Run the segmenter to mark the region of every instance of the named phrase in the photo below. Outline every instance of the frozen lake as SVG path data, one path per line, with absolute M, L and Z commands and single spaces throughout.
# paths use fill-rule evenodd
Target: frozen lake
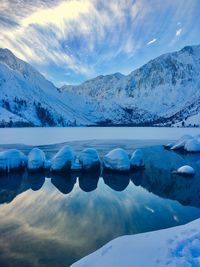
M 166 128 L 144 127 L 88 127 L 72 128 L 67 128 L 0 128 L 0 144 L 17 144 L 40 145 L 44 145 L 67 142 L 69 141 L 88 140 L 123 140 L 174 140 L 180 138 L 182 135 L 187 134 L 195 135 L 200 133 L 200 129 L 196 128 Z
M 200 166 L 200 154 L 182 154 L 166 150 L 161 146 L 157 145 L 143 148 L 145 160 L 145 170 L 126 174 L 99 173 L 87 174 L 82 173 L 78 174 L 54 175 L 50 173 L 29 174 L 25 172 L 21 174 L 17 173 L 0 177 L 0 266 L 7 267 L 57 267 L 64 266 L 68 267 L 74 262 L 94 251 L 112 239 L 122 235 L 133 234 L 166 228 L 186 223 L 200 217 L 200 175 L 198 170 Z M 88 146 L 97 148 L 101 157 L 108 151 L 117 146 L 124 148 L 130 154 L 136 146 L 143 146 L 144 141 L 126 140 L 105 140 L 101 141 L 95 140 L 75 141 L 71 143 L 77 152 Z M 188 178 L 172 175 L 171 171 L 184 164 L 190 164 L 196 171 L 195 177 Z M 42 145 L 48 158 L 51 158 L 61 145 Z M 27 154 L 31 147 L 22 145 L 16 146 Z M 12 147 L 12 145 L 4 145 L 0 148 Z M 152 142 L 145 141 L 146 146 Z
M 200 217 L 200 177 L 199 173 L 200 161 L 200 154 L 182 154 L 171 151 L 164 150 L 162 146 L 167 140 L 176 140 L 185 134 L 198 135 L 200 130 L 196 128 L 180 128 L 110 127 L 106 128 L 100 127 L 92 127 L 90 128 L 22 128 L 0 129 L 0 151 L 9 148 L 19 148 L 26 154 L 36 145 L 42 148 L 49 159 L 62 147 L 63 143 L 70 144 L 78 154 L 83 148 L 92 147 L 97 149 L 101 158 L 110 150 L 117 147 L 123 148 L 130 154 L 138 147 L 142 148 L 145 156 L 145 170 L 127 174 L 68 174 L 62 176 L 45 173 L 31 175 L 26 173 L 0 176 L 0 266 L 8 267 L 12 266 L 19 267 L 52 267 L 69 266 L 74 262 L 94 251 L 112 239 L 122 235 L 133 234 L 165 228 L 185 223 Z M 193 166 L 196 171 L 195 177 L 191 179 L 171 175 L 171 171 L 185 164 Z

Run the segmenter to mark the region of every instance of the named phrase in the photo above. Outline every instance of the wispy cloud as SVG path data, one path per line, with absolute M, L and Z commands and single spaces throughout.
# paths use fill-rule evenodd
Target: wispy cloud
M 167 0 L 164 4 L 159 0 L 154 0 L 154 5 L 151 5 L 149 0 L 112 0 L 108 1 L 98 0 L 23 0 L 19 1 L 15 0 L 0 0 L 0 46 L 9 48 L 19 57 L 29 62 L 45 73 L 49 72 L 49 76 L 60 77 L 59 80 L 64 80 L 66 73 L 71 73 L 75 78 L 79 77 L 86 78 L 94 76 L 98 73 L 117 71 L 123 71 L 122 66 L 124 61 L 124 69 L 133 68 L 133 61 L 136 66 L 142 62 L 149 59 L 148 57 L 141 60 L 141 55 L 137 56 L 139 50 L 145 51 L 146 48 L 156 42 L 156 53 L 164 53 L 168 44 L 174 37 L 173 45 L 182 38 L 176 38 L 181 35 L 184 26 L 184 34 L 194 21 L 198 21 L 199 16 L 193 14 L 197 8 L 198 3 L 195 4 L 193 0 L 184 0 L 180 5 L 179 1 Z M 190 33 L 194 31 L 194 37 L 198 31 L 195 23 Z M 187 19 L 183 26 L 179 22 Z M 158 55 L 151 54 L 151 58 Z M 177 29 L 175 36 L 174 29 Z M 61 78 L 60 73 L 64 73 Z
M 180 29 L 176 30 L 176 36 L 180 36 L 182 32 L 183 29 L 182 28 L 178 28 Z
M 155 38 L 151 40 L 146 44 L 149 45 L 150 45 L 156 42 L 158 40 Z

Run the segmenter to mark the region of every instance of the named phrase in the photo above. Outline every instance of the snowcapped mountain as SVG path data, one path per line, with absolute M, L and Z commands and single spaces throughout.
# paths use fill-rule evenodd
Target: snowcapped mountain
M 191 120 L 189 116 L 196 116 L 200 111 L 200 45 L 196 46 L 188 46 L 177 52 L 165 54 L 149 62 L 140 68 L 125 76 L 118 73 L 112 75 L 100 76 L 84 83 L 78 86 L 66 86 L 62 87 L 62 91 L 69 91 L 75 94 L 87 96 L 99 102 L 108 101 L 118 105 L 121 108 L 129 112 L 134 119 L 135 110 L 139 110 L 138 124 L 150 122 L 155 125 L 172 124 L 176 124 L 185 120 L 186 125 L 190 121 L 200 125 L 200 120 Z M 142 115 L 145 114 L 145 119 Z
M 91 124 L 91 122 L 77 111 L 72 110 L 68 104 L 68 99 L 65 99 L 53 84 L 45 79 L 40 73 L 27 63 L 19 59 L 12 54 L 12 52 L 7 49 L 0 49 L 0 93 L 1 91 L 0 100 L 0 124 L 3 126 L 15 126 L 19 125 L 30 126 L 32 125 L 37 126 L 58 126 Z
M 102 75 L 76 86 L 66 85 L 59 89 L 56 87 L 30 65 L 14 56 L 8 49 L 0 49 L 0 126 L 45 126 L 90 125 L 114 125 L 118 124 L 123 125 L 172 125 L 179 126 L 183 124 L 188 125 L 200 125 L 200 45 L 196 46 L 188 46 L 177 52 L 165 54 L 149 62 L 140 68 L 132 72 L 128 75 L 123 75 L 119 73 L 104 76 Z

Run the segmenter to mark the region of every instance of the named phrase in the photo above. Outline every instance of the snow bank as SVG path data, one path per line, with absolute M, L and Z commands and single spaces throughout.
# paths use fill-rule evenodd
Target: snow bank
M 82 166 L 82 169 L 85 170 L 96 170 L 100 169 L 100 164 L 101 164 L 99 156 L 97 150 L 93 148 L 89 148 L 85 149 L 80 153 L 79 160 Z
M 75 153 L 73 149 L 69 146 L 67 145 L 63 147 L 62 147 L 57 154 L 53 157 L 52 161 L 52 165 L 51 167 L 52 171 L 59 171 L 70 170 L 75 158 Z
M 34 148 L 29 152 L 28 157 L 28 170 L 33 171 L 35 171 L 43 169 L 45 164 L 46 158 L 45 154 L 41 149 L 37 148 Z
M 188 139 L 190 140 L 186 141 L 184 148 L 187 152 L 200 152 L 200 141 L 199 143 L 198 139 L 194 138 L 192 139 Z
M 183 149 L 187 141 L 192 139 L 194 138 L 190 135 L 185 135 L 181 137 L 171 148 L 173 150 Z
M 187 176 L 194 176 L 195 172 L 193 168 L 191 166 L 187 165 L 181 167 L 174 173 Z
M 9 172 L 13 170 L 17 170 L 24 169 L 27 163 L 27 157 L 20 151 L 16 149 L 11 149 L 6 151 L 0 152 L 0 172 Z
M 104 157 L 103 163 L 106 170 L 107 169 L 117 171 L 126 171 L 130 170 L 130 161 L 128 155 L 126 151 L 120 148 L 117 148 L 111 151 L 107 154 Z
M 130 161 L 130 165 L 132 169 L 134 169 L 143 168 L 144 166 L 144 162 L 143 153 L 141 149 L 138 149 L 134 151 L 131 157 Z
M 174 267 L 181 266 L 179 267 L 200 266 L 200 218 L 188 224 L 158 231 L 128 236 L 123 236 L 113 240 L 95 252 L 75 263 L 70 267 L 134 267 L 132 266 L 141 267 L 158 267 L 165 266 Z

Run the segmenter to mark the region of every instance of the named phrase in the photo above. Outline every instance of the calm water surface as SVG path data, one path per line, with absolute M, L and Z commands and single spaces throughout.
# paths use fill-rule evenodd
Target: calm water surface
M 121 235 L 139 233 L 179 225 L 200 217 L 200 175 L 198 170 L 200 166 L 200 154 L 181 154 L 165 150 L 159 145 L 143 148 L 146 166 L 145 170 L 128 174 L 68 174 L 64 176 L 44 174 L 30 175 L 26 173 L 0 177 L 0 267 L 53 267 L 68 266 L 82 257 L 92 252 L 112 239 Z M 97 148 L 101 156 L 116 146 L 125 148 L 130 154 L 136 146 L 142 146 L 142 143 L 135 143 L 135 141 L 124 141 L 95 141 L 75 142 L 71 144 L 78 152 L 83 148 L 88 146 Z M 170 174 L 172 170 L 184 164 L 189 164 L 195 168 L 197 172 L 194 178 L 185 178 Z M 42 146 L 49 158 L 58 150 L 61 145 L 52 145 L 50 146 Z M 20 148 L 26 153 L 32 148 L 21 145 Z M 11 146 L 1 146 L 0 149 L 4 149 Z

